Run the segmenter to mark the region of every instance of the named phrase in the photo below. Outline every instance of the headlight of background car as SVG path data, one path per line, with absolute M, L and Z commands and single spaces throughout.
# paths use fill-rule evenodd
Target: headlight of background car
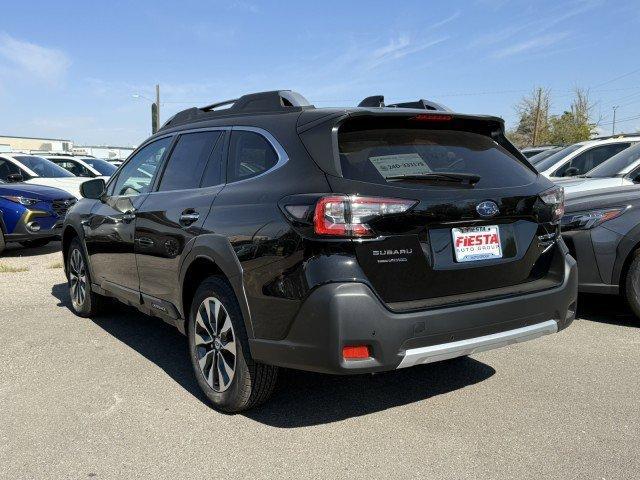
M 624 207 L 619 207 L 581 212 L 577 212 L 565 215 L 562 219 L 561 224 L 562 231 L 573 230 L 584 230 L 591 229 L 600 225 L 607 221 L 611 220 L 620 216 L 630 207 L 626 206 Z
M 539 196 L 543 203 L 551 208 L 551 223 L 555 224 L 559 223 L 563 216 L 565 211 L 564 198 L 564 191 L 563 187 L 555 186 L 539 194 Z
M 6 199 L 13 202 L 18 203 L 25 206 L 31 206 L 36 204 L 41 200 L 29 198 L 21 196 L 2 196 L 2 198 Z

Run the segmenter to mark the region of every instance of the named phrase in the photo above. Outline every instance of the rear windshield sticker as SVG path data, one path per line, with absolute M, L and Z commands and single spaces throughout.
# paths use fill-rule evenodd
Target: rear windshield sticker
M 424 161 L 420 155 L 416 153 L 410 153 L 406 154 L 397 154 L 372 157 L 368 158 L 384 179 L 391 177 L 402 175 L 418 175 L 431 173 L 432 171 Z

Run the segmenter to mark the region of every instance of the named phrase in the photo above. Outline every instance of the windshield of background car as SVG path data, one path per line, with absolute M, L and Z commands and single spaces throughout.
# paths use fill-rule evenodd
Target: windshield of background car
M 99 172 L 102 175 L 106 176 L 110 176 L 116 171 L 117 167 L 110 163 L 106 161 L 100 159 L 84 158 L 83 161 Z
M 535 165 L 539 163 L 546 158 L 562 150 L 562 147 L 558 147 L 543 151 L 535 155 L 528 158 L 529 162 L 533 165 Z
M 595 168 L 586 173 L 586 177 L 603 178 L 612 177 L 618 175 L 630 165 L 639 159 L 640 159 L 640 142 L 634 145 L 613 156 Z
M 21 155 L 13 157 L 30 170 L 34 172 L 37 176 L 46 178 L 74 177 L 74 175 L 56 164 L 42 157 Z
M 388 179 L 393 176 L 420 175 L 443 172 L 477 175 L 481 178 L 476 186 L 487 188 L 531 184 L 536 178 L 536 174 L 510 153 L 489 137 L 471 132 L 455 130 L 401 129 L 385 129 L 364 129 L 339 133 L 339 148 L 343 177 L 350 179 L 372 183 L 385 184 L 392 182 L 396 186 L 409 186 L 419 189 L 422 185 L 415 183 L 396 182 Z M 433 188 L 431 183 L 424 188 Z
M 568 155 L 574 152 L 584 145 L 579 144 L 575 144 L 566 147 L 555 153 L 551 155 L 539 163 L 535 164 L 535 168 L 540 172 L 543 172 L 552 167 L 559 161 Z

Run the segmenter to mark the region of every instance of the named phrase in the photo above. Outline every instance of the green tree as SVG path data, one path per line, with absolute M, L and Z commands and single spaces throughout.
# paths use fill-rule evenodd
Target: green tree
M 597 132 L 595 131 L 596 123 L 593 121 L 592 114 L 594 107 L 589 98 L 589 91 L 576 87 L 574 91 L 574 98 L 568 111 L 564 111 L 561 115 L 555 115 L 550 118 L 550 123 L 549 142 L 556 144 L 570 144 L 586 140 L 592 137 Z

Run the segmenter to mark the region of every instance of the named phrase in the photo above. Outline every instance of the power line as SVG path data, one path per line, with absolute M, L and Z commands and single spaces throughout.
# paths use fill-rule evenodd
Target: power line
M 597 88 L 604 85 L 614 82 L 618 80 L 634 74 L 640 72 L 640 68 L 634 70 L 618 76 L 614 78 L 601 83 L 591 87 L 592 88 Z

